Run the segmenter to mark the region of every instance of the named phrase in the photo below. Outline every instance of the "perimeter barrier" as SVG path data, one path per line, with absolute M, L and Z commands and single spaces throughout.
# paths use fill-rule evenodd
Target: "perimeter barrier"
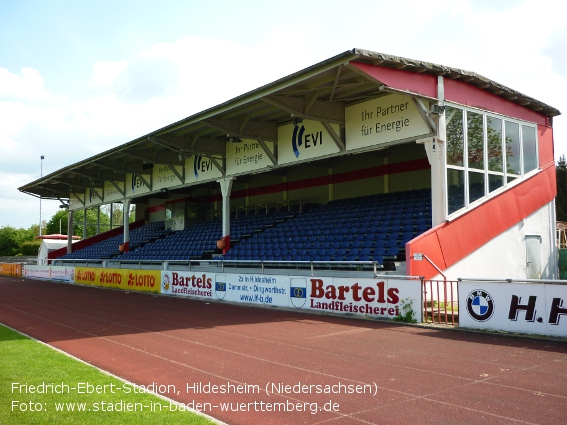
M 21 277 L 23 272 L 23 269 L 22 264 L 16 263 L 0 263 L 0 275 L 4 276 L 17 277 Z
M 96 265 L 91 262 L 74 262 L 72 266 L 25 266 L 26 277 L 131 291 L 150 292 L 168 296 L 195 298 L 214 301 L 237 303 L 342 315 L 373 319 L 389 319 L 405 321 L 422 322 L 422 279 L 418 277 L 390 275 L 376 275 L 372 267 L 365 271 L 357 270 L 362 264 L 349 265 L 347 270 L 334 271 L 317 269 L 322 264 L 314 264 L 304 269 L 294 269 L 294 264 L 287 263 L 288 268 L 271 269 L 267 267 L 244 268 L 242 263 L 234 264 L 230 267 L 218 261 L 201 260 L 181 266 L 165 262 L 158 269 L 139 263 L 128 268 L 120 268 L 121 264 L 111 261 Z

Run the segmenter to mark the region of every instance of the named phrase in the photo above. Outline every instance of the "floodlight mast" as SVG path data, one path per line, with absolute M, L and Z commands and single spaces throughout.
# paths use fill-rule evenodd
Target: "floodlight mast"
M 41 206 L 42 199 L 40 194 L 39 201 L 40 205 L 39 206 L 39 236 L 43 235 L 42 234 L 42 204 Z M 42 178 L 42 174 L 44 155 L 41 155 L 40 162 L 40 178 Z

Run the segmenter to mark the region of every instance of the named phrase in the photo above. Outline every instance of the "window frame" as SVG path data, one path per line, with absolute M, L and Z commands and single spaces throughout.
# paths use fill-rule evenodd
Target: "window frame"
M 536 123 L 521 120 L 495 113 L 450 102 L 446 102 L 445 114 L 447 114 L 448 108 L 461 109 L 462 124 L 463 166 L 449 165 L 445 151 L 445 161 L 444 179 L 445 215 L 452 218 L 465 212 L 523 180 L 528 176 L 539 171 L 539 140 L 538 127 Z M 482 115 L 483 163 L 483 169 L 469 167 L 469 139 L 468 116 L 469 112 Z M 488 157 L 488 116 L 500 120 L 500 126 L 501 172 L 489 170 Z M 519 166 L 520 174 L 509 173 L 507 168 L 506 135 L 506 122 L 517 124 L 519 131 Z M 464 206 L 450 213 L 448 175 L 448 169 L 457 170 L 463 172 Z M 535 133 L 535 169 L 525 171 L 523 135 L 523 126 L 532 127 Z M 471 202 L 470 173 L 474 173 L 483 174 L 484 186 L 484 194 Z M 502 178 L 502 186 L 490 191 L 490 176 L 498 176 Z

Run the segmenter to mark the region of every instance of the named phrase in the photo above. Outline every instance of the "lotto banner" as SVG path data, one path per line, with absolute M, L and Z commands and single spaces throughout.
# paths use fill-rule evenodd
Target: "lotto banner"
M 77 267 L 75 271 L 75 282 L 80 284 L 107 287 L 133 291 L 160 293 L 160 285 L 161 271 L 157 270 L 143 270 L 121 269 L 95 268 Z

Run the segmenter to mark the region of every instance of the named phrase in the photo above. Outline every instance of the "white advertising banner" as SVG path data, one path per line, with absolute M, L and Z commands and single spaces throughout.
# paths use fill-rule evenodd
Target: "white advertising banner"
M 179 185 L 184 183 L 184 181 L 179 179 L 179 178 L 172 168 L 167 165 L 158 164 L 154 164 L 152 178 L 152 190 L 157 190 L 170 187 Z M 179 175 L 183 177 L 183 166 L 174 166 L 175 170 Z
M 320 157 L 331 154 L 338 153 L 340 150 L 323 124 L 317 121 L 305 120 L 297 125 L 290 124 L 282 126 L 278 128 L 278 164 L 297 162 Z M 331 126 L 337 135 L 340 135 L 340 126 L 331 123 Z
M 101 188 L 87 188 L 85 192 L 85 207 L 96 206 L 102 204 L 103 200 L 103 189 Z
M 415 312 L 413 316 L 418 322 L 422 322 L 421 295 L 421 281 L 417 280 L 332 278 L 313 278 L 291 277 L 292 303 L 295 307 L 341 314 L 353 314 L 379 318 L 393 318 L 406 313 L 406 309 L 410 308 Z M 306 290 L 304 302 L 300 307 L 302 291 Z
M 58 266 L 51 266 L 51 280 L 67 282 L 74 283 L 74 277 L 75 269 L 74 267 Z
M 466 281 L 459 283 L 459 326 L 478 329 L 494 330 L 567 337 L 567 285 L 538 283 L 479 282 Z
M 75 267 L 57 266 L 48 266 L 26 265 L 23 270 L 23 274 L 25 277 L 68 282 L 73 283 L 74 281 Z
M 187 296 L 210 299 L 213 298 L 215 273 L 198 273 L 175 271 L 162 271 L 161 282 L 162 280 L 161 293 L 182 296 Z
M 23 275 L 26 277 L 44 279 L 51 279 L 51 267 L 49 266 L 29 265 L 25 265 L 23 271 Z
M 346 150 L 350 150 L 378 145 L 399 140 L 417 139 L 430 135 L 430 130 L 419 113 L 415 104 L 411 97 L 396 94 L 392 94 L 344 108 L 345 110 L 345 128 Z
M 186 159 L 185 168 L 185 183 L 193 183 L 215 179 L 222 177 L 222 173 L 211 159 L 204 155 L 195 155 Z M 219 157 L 214 157 L 214 159 L 222 165 L 223 163 L 223 158 Z
M 287 307 L 289 303 L 289 278 L 285 276 L 277 276 L 248 274 L 244 275 L 234 274 L 200 273 L 168 271 L 162 271 L 162 293 L 183 296 L 220 300 Z
M 418 322 L 422 320 L 421 303 L 421 280 L 389 279 L 371 279 L 325 278 L 294 276 L 253 274 L 222 274 L 162 271 L 162 293 L 174 295 L 270 306 L 294 308 L 337 314 L 358 315 L 376 318 L 391 318 L 406 314 L 408 308 L 413 310 L 414 317 Z
M 244 139 L 239 143 L 226 143 L 226 161 L 227 175 L 232 175 L 240 173 L 249 172 L 274 165 L 262 147 L 256 140 Z M 272 154 L 274 153 L 274 143 L 270 142 L 264 142 Z
M 82 209 L 84 208 L 84 194 L 80 193 L 79 194 L 71 193 L 70 192 L 69 199 L 69 210 L 72 211 Z
M 151 191 L 150 187 L 147 186 L 138 174 L 126 174 L 126 198 L 134 197 L 141 194 L 146 193 Z M 145 174 L 141 174 L 142 178 L 151 186 L 152 184 L 151 175 Z
M 104 202 L 109 203 L 114 201 L 123 200 L 125 196 L 109 181 L 104 181 Z M 124 182 L 120 181 L 113 182 L 118 186 L 123 193 L 125 193 L 125 188 Z

